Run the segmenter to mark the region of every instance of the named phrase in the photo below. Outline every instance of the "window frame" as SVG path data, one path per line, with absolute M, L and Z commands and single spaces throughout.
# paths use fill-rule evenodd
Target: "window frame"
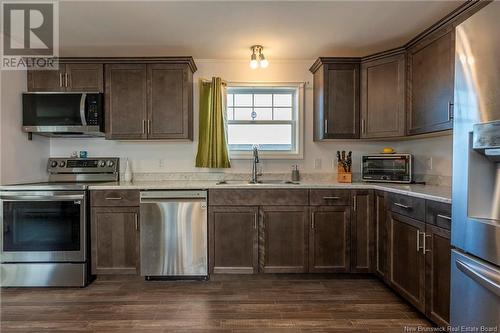
M 304 92 L 305 82 L 270 82 L 266 83 L 246 82 L 228 82 L 225 97 L 225 115 L 227 124 L 255 124 L 256 122 L 260 124 L 292 124 L 292 150 L 263 150 L 259 151 L 259 157 L 263 159 L 303 159 L 304 120 Z M 295 99 L 292 103 L 292 120 L 227 120 L 227 113 L 228 108 L 227 97 L 227 93 L 230 88 L 239 88 L 247 90 L 269 88 L 269 94 L 276 94 L 277 88 L 290 89 L 295 90 Z M 252 150 L 233 150 L 229 149 L 229 154 L 231 159 L 252 159 Z M 251 108 L 255 107 L 252 104 Z

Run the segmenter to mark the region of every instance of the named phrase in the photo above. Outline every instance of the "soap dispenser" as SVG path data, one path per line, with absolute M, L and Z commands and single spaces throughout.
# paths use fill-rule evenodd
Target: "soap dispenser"
M 292 173 L 291 180 L 295 182 L 301 181 L 300 180 L 300 174 L 298 169 L 298 165 L 293 165 L 292 168 Z

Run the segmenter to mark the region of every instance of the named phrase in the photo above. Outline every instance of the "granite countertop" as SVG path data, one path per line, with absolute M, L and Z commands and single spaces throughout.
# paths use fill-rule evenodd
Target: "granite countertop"
M 447 203 L 451 203 L 451 187 L 431 185 L 401 184 L 366 183 L 362 182 L 346 183 L 340 183 L 333 181 L 302 181 L 297 184 L 276 183 L 258 184 L 250 184 L 245 181 L 230 181 L 226 184 L 217 184 L 217 181 L 197 180 L 162 180 L 158 181 L 145 181 L 123 182 L 103 183 L 93 184 L 89 186 L 89 190 L 109 190 L 128 189 L 149 190 L 214 189 L 226 189 L 230 188 L 245 189 L 255 189 L 264 188 L 268 189 L 277 188 L 291 188 L 316 189 L 320 188 L 333 189 L 370 189 L 379 190 L 401 194 Z

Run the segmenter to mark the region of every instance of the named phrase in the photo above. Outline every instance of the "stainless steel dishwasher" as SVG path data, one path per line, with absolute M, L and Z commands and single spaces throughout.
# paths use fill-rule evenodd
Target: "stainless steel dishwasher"
M 165 277 L 170 278 L 181 278 L 192 277 L 207 278 L 208 274 L 207 203 L 207 191 L 174 191 L 142 191 L 140 197 L 140 245 L 141 275 L 148 279 Z

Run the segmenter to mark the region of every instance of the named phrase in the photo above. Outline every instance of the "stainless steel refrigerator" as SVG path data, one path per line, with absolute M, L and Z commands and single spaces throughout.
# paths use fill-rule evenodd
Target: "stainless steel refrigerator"
M 451 315 L 450 324 L 458 331 L 465 331 L 470 327 L 497 327 L 500 323 L 500 2 L 494 2 L 489 4 L 456 28 L 455 77 L 455 99 L 453 145 L 452 243 L 451 294 Z

